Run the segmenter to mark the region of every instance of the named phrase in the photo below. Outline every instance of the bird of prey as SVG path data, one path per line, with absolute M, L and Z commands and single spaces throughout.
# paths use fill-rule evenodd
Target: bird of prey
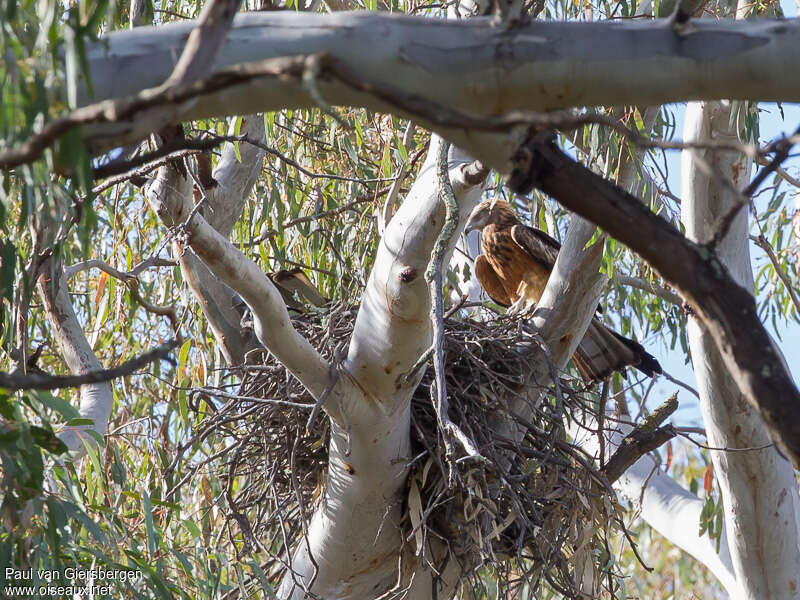
M 521 223 L 509 204 L 502 200 L 486 200 L 478 205 L 470 215 L 464 231 L 481 230 L 481 253 L 475 260 L 474 269 L 478 281 L 495 303 L 508 308 L 510 313 L 527 312 L 540 300 L 561 245 L 546 233 Z M 603 325 L 597 318 L 593 318 L 573 357 L 583 381 L 590 382 L 603 380 L 615 371 L 633 366 L 649 376 L 662 372 L 660 365 L 640 344 L 617 333 Z

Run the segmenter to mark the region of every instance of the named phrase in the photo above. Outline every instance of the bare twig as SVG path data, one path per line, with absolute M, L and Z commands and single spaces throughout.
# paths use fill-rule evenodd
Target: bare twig
M 751 201 L 751 209 L 753 212 L 754 220 L 759 231 L 759 235 L 752 238 L 755 242 L 767 255 L 774 269 L 784 286 L 793 304 L 798 315 L 800 315 L 800 299 L 791 281 L 780 264 L 774 250 L 771 245 L 767 240 L 756 210 L 755 204 Z
M 790 184 L 796 187 L 800 188 L 800 179 L 798 179 L 789 174 L 786 170 L 781 167 L 775 167 L 775 173 Z M 758 163 L 762 166 L 767 166 L 772 162 L 763 156 L 758 159 Z
M 0 373 L 0 387 L 15 390 L 35 389 L 48 390 L 72 387 L 77 387 L 87 384 L 106 382 L 121 377 L 129 375 L 148 364 L 157 360 L 167 357 L 172 350 L 178 346 L 179 340 L 172 340 L 151 351 L 111 369 L 89 371 L 81 374 L 73 375 L 51 375 L 35 373 L 26 374 L 20 373 Z
M 640 278 L 614 272 L 612 280 L 619 284 L 636 288 L 651 293 L 660 298 L 677 306 L 683 307 L 684 303 L 680 296 L 679 296 L 659 283 L 653 282 Z
M 147 269 L 154 267 L 172 267 L 176 266 L 176 262 L 171 259 L 167 259 L 156 257 L 151 257 L 141 262 L 129 271 L 120 271 L 112 267 L 102 260 L 96 259 L 92 259 L 84 261 L 65 267 L 64 272 L 65 281 L 79 272 L 95 268 L 102 270 L 111 276 L 123 281 L 126 281 L 137 278 L 140 273 Z
M 454 451 L 448 437 L 453 436 L 462 446 L 469 457 L 484 459 L 466 434 L 449 418 L 444 363 L 444 339 L 442 290 L 443 286 L 442 264 L 449 242 L 455 234 L 458 224 L 458 207 L 449 177 L 448 168 L 448 156 L 449 144 L 441 139 L 438 155 L 438 172 L 440 196 L 446 208 L 445 222 L 434 245 L 429 265 L 425 273 L 425 279 L 430 288 L 431 302 L 431 319 L 433 331 L 433 350 L 435 381 L 435 391 L 434 406 L 447 448 L 447 453 L 450 460 L 450 469 L 449 486 L 454 484 Z
M 737 193 L 738 202 L 734 201 L 734 205 L 723 215 L 715 229 L 714 234 L 710 243 L 711 247 L 716 247 L 726 235 L 736 217 L 750 200 L 755 192 L 764 180 L 773 172 L 787 159 L 792 148 L 800 135 L 800 128 L 799 126 L 792 136 L 782 138 L 771 143 L 764 149 L 763 154 L 775 151 L 773 159 L 764 167 L 741 193 Z
M 124 174 L 120 181 L 123 181 L 138 174 L 137 172 L 129 172 L 143 165 L 149 167 L 145 172 L 153 169 L 156 162 L 163 158 L 169 159 L 182 158 L 189 155 L 212 150 L 227 140 L 214 137 L 203 137 L 196 139 L 188 139 L 177 137 L 167 141 L 155 150 L 130 158 L 124 158 L 111 161 L 93 169 L 93 179 L 99 179 Z M 97 193 L 108 187 L 107 182 L 100 187 Z

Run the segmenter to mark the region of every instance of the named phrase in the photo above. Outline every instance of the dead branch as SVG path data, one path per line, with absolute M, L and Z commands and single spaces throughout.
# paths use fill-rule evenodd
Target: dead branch
M 559 149 L 550 135 L 531 131 L 527 141 L 518 149 L 514 160 L 516 166 L 508 183 L 513 189 L 526 193 L 534 186 L 551 196 L 564 206 L 597 224 L 640 255 L 672 286 L 687 299 L 711 334 L 731 374 L 745 396 L 761 413 L 773 438 L 796 466 L 800 468 L 800 394 L 760 320 L 752 293 L 737 284 L 717 257 L 711 245 L 700 245 L 689 240 L 669 223 L 649 210 L 640 200 L 575 161 Z
M 111 369 L 95 370 L 76 375 L 51 375 L 36 373 L 25 374 L 16 372 L 12 373 L 0 373 L 0 387 L 15 390 L 35 389 L 48 390 L 81 386 L 86 384 L 101 383 L 129 375 L 150 363 L 167 357 L 172 350 L 178 346 L 180 340 L 172 340 L 142 355 Z
M 671 424 L 663 427 L 659 426 L 678 408 L 677 391 L 654 411 L 649 415 L 624 438 L 615 452 L 601 470 L 611 484 L 622 476 L 627 469 L 645 454 L 659 447 L 678 434 Z M 601 437 L 605 434 L 601 430 Z

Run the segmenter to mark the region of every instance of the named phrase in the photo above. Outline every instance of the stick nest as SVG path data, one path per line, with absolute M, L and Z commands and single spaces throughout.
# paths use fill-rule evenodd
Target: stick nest
M 523 591 L 534 595 L 543 583 L 568 598 L 594 597 L 604 589 L 612 596 L 620 584 L 611 547 L 612 530 L 625 532 L 615 498 L 586 455 L 566 441 L 565 421 L 594 410 L 597 395 L 562 373 L 557 390 L 545 389 L 534 407 L 529 405 L 533 383 L 525 383 L 530 353 L 539 347 L 521 332 L 518 323 L 504 319 L 486 322 L 447 319 L 445 347 L 450 418 L 470 437 L 485 461 L 462 457 L 449 461 L 431 400 L 433 368 L 430 363 L 412 399 L 412 455 L 404 505 L 403 533 L 407 549 L 439 571 L 440 566 L 426 549 L 429 541 L 443 542 L 466 566 L 463 580 L 488 595 L 487 581 L 496 582 L 501 597 Z M 238 399 L 228 395 L 223 406 L 201 422 L 200 431 L 232 435 L 236 441 L 221 458 L 229 513 L 229 536 L 238 554 L 264 553 L 267 578 L 277 583 L 292 551 L 302 539 L 314 508 L 324 492 L 328 463 L 329 424 L 323 412 L 308 433 L 305 429 L 314 399 L 271 355 L 261 351 L 251 354 L 241 372 Z M 345 356 L 357 310 L 355 306 L 336 305 L 331 311 L 306 313 L 293 319 L 294 326 L 333 364 Z

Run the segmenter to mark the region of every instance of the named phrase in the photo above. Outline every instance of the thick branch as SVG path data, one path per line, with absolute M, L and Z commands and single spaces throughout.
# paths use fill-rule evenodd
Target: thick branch
M 553 144 L 536 141 L 518 154 L 518 169 L 512 178 L 520 189 L 535 185 L 565 206 L 597 224 L 638 253 L 654 267 L 662 277 L 687 298 L 710 332 L 736 382 L 750 402 L 757 406 L 775 439 L 796 465 L 800 467 L 800 395 L 759 318 L 752 295 L 733 280 L 725 268 L 709 249 L 690 241 L 662 218 L 652 213 L 636 198 L 577 163 Z
M 746 97 L 793 101 L 800 100 L 800 84 L 791 76 L 800 25 L 791 21 L 752 21 L 744 23 L 692 20 L 692 31 L 682 35 L 673 34 L 666 21 L 586 23 L 532 22 L 507 31 L 491 26 L 490 19 L 450 22 L 382 14 L 344 13 L 329 15 L 266 13 L 239 15 L 216 62 L 220 68 L 258 59 L 328 52 L 369 81 L 385 81 L 389 72 L 395 85 L 446 105 L 457 98 L 456 108 L 485 114 L 489 110 L 501 112 L 517 108 L 544 110 L 582 105 L 655 104 L 694 97 Z M 112 33 L 88 53 L 97 99 L 127 96 L 144 87 L 157 85 L 166 78 L 192 25 L 191 21 L 160 27 L 157 38 L 148 28 Z M 236 103 L 220 114 L 251 112 L 275 93 L 261 87 L 262 98 L 242 94 Z M 307 96 L 289 81 L 281 107 Z M 321 84 L 320 91 L 329 104 L 349 104 L 339 95 Z M 127 66 L 144 78 L 120 77 L 122 56 Z M 200 111 L 223 106 L 222 99 L 208 99 Z M 486 84 L 501 76 L 501 90 Z M 127 48 L 124 56 L 116 52 L 118 45 Z
M 195 214 L 185 226 L 189 244 L 194 251 L 221 281 L 237 291 L 252 310 L 256 335 L 263 345 L 302 382 L 315 398 L 320 398 L 329 383 L 329 366 L 309 342 L 298 333 L 291 324 L 288 312 L 279 291 L 260 268 L 231 244 L 227 239 L 214 229 L 199 215 Z
M 238 365 L 243 363 L 245 354 L 259 343 L 251 335 L 246 335 L 240 326 L 241 316 L 235 306 L 238 301 L 231 289 L 216 278 L 190 248 L 185 248 L 173 243 L 173 255 L 178 260 L 185 280 L 192 290 L 206 316 L 228 364 Z M 178 226 L 195 207 L 191 202 L 192 192 L 191 182 L 171 166 L 167 165 L 159 170 L 157 177 L 146 186 L 145 195 L 150 205 L 164 224 L 170 228 Z
M 72 372 L 80 375 L 89 372 L 103 371 L 103 367 L 92 350 L 78 321 L 65 284 L 63 269 L 59 263 L 53 264 L 49 260 L 44 263 L 42 270 L 43 275 L 39 282 L 40 292 L 48 319 L 66 365 Z M 76 460 L 86 451 L 82 439 L 92 443 L 94 438 L 81 434 L 85 430 L 92 430 L 101 435 L 105 434 L 113 404 L 113 395 L 112 386 L 107 382 L 81 384 L 79 413 L 82 418 L 91 420 L 93 424 L 76 427 L 64 432 L 59 436 L 73 454 Z
M 197 79 L 202 73 L 212 71 L 220 49 L 223 45 L 236 13 L 241 5 L 241 0 L 210 0 L 204 4 L 198 19 L 196 27 L 191 32 L 178 62 L 164 85 L 168 86 L 183 83 Z
M 439 198 L 436 177 L 436 150 L 438 137 L 433 137 L 427 157 L 409 193 L 389 224 L 379 246 L 375 262 L 362 301 L 351 340 L 346 367 L 358 380 L 362 387 L 377 398 L 390 399 L 404 386 L 416 387 L 417 378 L 404 378 L 420 356 L 431 346 L 430 309 L 430 294 L 423 275 L 428 265 L 433 247 L 445 219 L 445 209 Z M 461 166 L 472 162 L 472 158 L 452 147 L 449 160 L 450 176 L 459 211 L 459 228 L 463 225 L 470 211 L 480 198 L 482 188 L 464 183 Z M 451 239 L 443 263 L 448 263 L 455 241 Z
M 148 107 L 167 107 L 170 118 L 178 120 L 316 105 L 302 78 L 305 58 L 323 53 L 342 69 L 338 77 L 321 76 L 315 88 L 328 105 L 360 105 L 374 110 L 404 112 L 408 116 L 433 104 L 482 117 L 517 110 L 549 110 L 573 106 L 605 104 L 655 104 L 692 98 L 747 98 L 791 101 L 800 99 L 800 81 L 790 76 L 800 36 L 800 24 L 795 22 L 755 21 L 740 23 L 695 20 L 688 31 L 676 35 L 666 22 L 586 23 L 529 23 L 507 31 L 492 26 L 487 18 L 455 23 L 377 14 L 316 15 L 284 13 L 238 15 L 218 58 L 218 69 L 233 68 L 224 75 L 219 72 L 201 85 L 172 86 L 167 96 L 155 89 L 133 101 L 108 104 L 48 124 L 27 146 L 3 152 L 2 164 L 9 166 L 37 157 L 50 142 L 79 123 L 118 122 L 86 129 L 86 135 L 108 148 L 155 130 L 163 115 L 157 111 L 141 112 Z M 111 34 L 89 49 L 88 58 L 96 100 L 130 97 L 146 87 L 155 88 L 168 77 L 194 23 L 184 22 Z M 430 114 L 417 121 L 429 127 L 438 124 L 438 130 L 491 166 L 506 171 L 508 157 L 499 141 L 485 155 L 455 127 L 449 129 Z M 284 68 L 250 71 L 240 68 L 248 61 L 300 57 L 284 63 Z M 421 100 L 413 105 L 379 91 L 388 86 L 387 73 L 391 73 L 391 89 L 402 90 L 402 98 Z M 344 72 L 358 73 L 357 81 L 374 87 L 359 89 L 341 78 Z M 203 93 L 193 103 L 184 101 Z
M 626 497 L 638 511 L 645 522 L 679 548 L 689 553 L 711 570 L 730 594 L 734 596 L 739 590 L 728 550 L 726 530 L 723 529 L 719 554 L 716 549 L 716 544 L 707 533 L 700 537 L 696 526 L 686 527 L 687 523 L 698 524 L 704 502 L 679 485 L 661 469 L 651 455 L 644 455 L 628 468 L 614 485 L 615 489 Z M 586 429 L 580 428 L 574 420 L 570 429 L 572 439 L 591 455 L 597 455 L 599 450 L 598 438 L 594 431 L 598 425 L 592 420 L 583 424 Z M 630 424 L 619 423 L 604 431 L 606 447 L 612 452 L 619 446 L 621 440 L 634 429 Z

